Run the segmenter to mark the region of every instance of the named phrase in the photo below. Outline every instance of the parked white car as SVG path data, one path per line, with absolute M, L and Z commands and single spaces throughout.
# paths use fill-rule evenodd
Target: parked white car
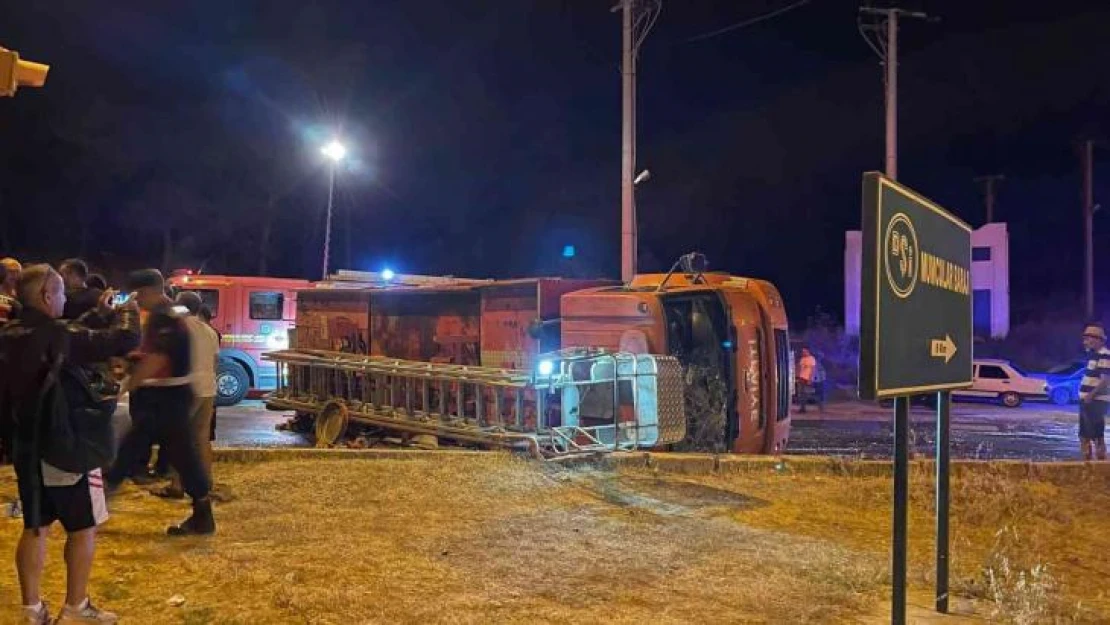
M 1016 408 L 1026 400 L 1047 400 L 1047 386 L 1045 380 L 1031 377 L 1008 361 L 988 359 L 974 359 L 973 386 L 968 389 L 953 391 L 953 397 L 992 399 L 999 400 L 1005 407 Z

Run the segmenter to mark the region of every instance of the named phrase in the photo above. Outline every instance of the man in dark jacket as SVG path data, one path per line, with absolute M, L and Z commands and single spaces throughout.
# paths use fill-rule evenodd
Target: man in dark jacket
M 112 311 L 108 292 L 90 316 L 101 316 L 93 329 L 84 324 L 59 322 L 65 303 L 64 285 L 60 275 L 47 265 L 28 266 L 18 281 L 17 293 L 22 309 L 20 317 L 0 328 L 0 418 L 15 422 L 14 459 L 19 493 L 24 509 L 24 529 L 17 547 L 16 557 L 25 623 L 48 623 L 49 616 L 40 594 L 47 534 L 43 531 L 57 519 L 67 532 L 65 555 L 67 571 L 67 595 L 59 622 L 115 623 L 115 615 L 95 608 L 88 600 L 87 586 L 92 565 L 97 527 L 107 519 L 102 476 L 98 468 L 81 474 L 68 472 L 44 461 L 50 448 L 51 403 L 45 400 L 52 392 L 63 392 L 68 407 L 81 406 L 85 398 L 73 392 L 72 385 L 62 384 L 56 373 L 67 374 L 67 368 L 81 369 L 77 379 L 86 379 L 82 368 L 128 352 L 139 343 L 138 309 L 133 305 Z M 111 428 L 110 418 L 104 426 Z
M 191 385 L 191 342 L 185 320 L 185 310 L 178 310 L 165 294 L 164 280 L 159 270 L 150 269 L 132 273 L 127 287 L 136 293 L 136 302 L 148 314 L 142 334 L 142 339 L 128 383 L 130 394 L 129 408 L 133 417 L 134 425 L 122 442 L 115 462 L 107 475 L 108 493 L 114 492 L 128 476 L 140 456 L 156 441 L 160 444 L 159 454 L 166 452 L 171 466 L 181 478 L 183 489 L 192 499 L 192 514 L 183 523 L 167 528 L 167 534 L 174 536 L 213 534 L 215 526 L 209 494 L 211 483 L 203 465 L 190 422 L 190 414 L 194 397 Z
M 71 320 L 77 318 L 96 307 L 103 293 L 101 289 L 93 288 L 87 285 L 89 270 L 87 265 L 83 260 L 76 258 L 64 260 L 59 267 L 59 272 L 64 282 L 66 291 L 66 302 L 63 313 L 63 318 Z

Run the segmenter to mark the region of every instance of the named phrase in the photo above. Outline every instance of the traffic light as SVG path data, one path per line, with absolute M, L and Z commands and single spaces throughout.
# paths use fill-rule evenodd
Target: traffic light
M 42 87 L 45 83 L 49 69 L 48 65 L 22 60 L 17 52 L 0 47 L 0 97 L 10 97 L 14 95 L 18 87 Z

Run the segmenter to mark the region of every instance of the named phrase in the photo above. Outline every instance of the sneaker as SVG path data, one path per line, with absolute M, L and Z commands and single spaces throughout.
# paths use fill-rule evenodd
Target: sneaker
M 47 605 L 43 603 L 40 609 L 36 609 L 23 607 L 23 622 L 28 625 L 49 625 L 51 621 Z
M 75 608 L 65 604 L 54 624 L 58 625 L 85 624 L 91 624 L 110 625 L 118 622 L 118 617 L 116 614 L 99 609 L 92 605 L 88 598 L 84 603 L 83 607 Z

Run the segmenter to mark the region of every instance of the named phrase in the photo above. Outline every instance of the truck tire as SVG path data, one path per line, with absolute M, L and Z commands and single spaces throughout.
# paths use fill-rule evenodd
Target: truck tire
M 230 406 L 238 404 L 246 395 L 249 390 L 250 384 L 249 377 L 242 365 L 235 361 L 227 359 L 220 359 L 216 374 L 217 397 L 216 402 L 218 406 Z

